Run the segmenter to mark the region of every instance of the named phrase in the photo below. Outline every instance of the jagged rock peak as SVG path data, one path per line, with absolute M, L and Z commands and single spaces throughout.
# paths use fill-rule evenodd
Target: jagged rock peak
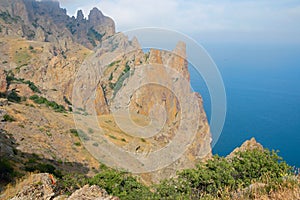
M 237 152 L 244 152 L 244 151 L 257 149 L 258 150 L 262 150 L 264 149 L 262 145 L 261 144 L 257 142 L 255 138 L 251 138 L 251 139 L 246 141 L 239 147 L 233 150 L 227 157 L 227 158 L 231 158 L 234 157 Z
M 77 13 L 77 17 L 75 18 L 79 21 L 85 20 L 84 19 L 84 15 L 82 11 L 83 10 L 78 10 Z
M 186 56 L 186 46 L 185 42 L 181 41 L 179 41 L 176 46 L 174 50 L 174 53 L 181 57 L 185 58 Z
M 100 21 L 101 23 L 101 21 L 104 16 L 103 14 L 98 8 L 94 7 L 90 12 L 88 16 L 88 20 L 92 23 L 95 22 L 95 23 Z

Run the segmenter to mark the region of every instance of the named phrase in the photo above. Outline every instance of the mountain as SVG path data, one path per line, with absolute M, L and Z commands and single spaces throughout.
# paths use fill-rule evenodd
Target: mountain
M 185 47 L 185 43 L 179 42 L 172 52 L 152 49 L 148 52 L 143 52 L 136 38 L 130 39 L 122 33 L 115 33 L 115 26 L 113 20 L 105 16 L 96 8 L 92 9 L 87 19 L 83 15 L 82 11 L 78 11 L 76 18 L 67 16 L 65 9 L 60 8 L 58 2 L 52 1 L 17 0 L 10 1 L 6 0 L 0 2 L 0 40 L 1 44 L 0 53 L 1 96 L 6 98 L 11 102 L 2 107 L 2 133 L 8 135 L 4 141 L 14 140 L 13 145 L 5 143 L 7 153 L 1 153 L 9 157 L 16 157 L 17 166 L 24 169 L 26 165 L 18 164 L 29 162 L 36 155 L 47 163 L 55 163 L 57 169 L 62 170 L 73 167 L 66 167 L 65 163 L 78 163 L 84 166 L 83 171 L 91 171 L 97 167 L 95 159 L 84 150 L 83 145 L 90 151 L 100 142 L 93 136 L 98 132 L 88 120 L 79 130 L 88 135 L 88 140 L 79 142 L 77 136 L 71 133 L 75 127 L 70 110 L 82 116 L 90 115 L 95 107 L 99 121 L 104 130 L 106 139 L 118 147 L 122 147 L 126 151 L 150 155 L 165 146 L 172 143 L 173 139 L 179 132 L 184 150 L 182 155 L 161 167 L 159 157 L 155 157 L 153 166 L 159 166 L 140 175 L 145 182 L 157 182 L 162 179 L 175 176 L 177 170 L 192 167 L 200 160 L 205 160 L 211 157 L 211 136 L 201 97 L 198 93 L 191 93 L 189 88 L 181 86 L 189 83 L 189 74 L 187 66 Z M 127 125 L 127 121 L 121 121 L 126 126 L 126 130 L 116 129 L 116 121 L 113 114 L 118 108 L 125 107 L 120 91 L 129 93 L 131 89 L 125 86 L 131 82 L 142 85 L 144 80 L 140 76 L 146 77 L 150 80 L 157 82 L 173 79 L 177 81 L 166 82 L 170 88 L 152 85 L 142 87 L 131 95 L 129 110 L 136 122 L 146 125 L 153 118 L 159 123 L 165 116 L 166 122 L 157 135 L 144 139 L 131 136 L 131 127 Z M 193 137 L 185 134 L 191 132 L 195 133 L 195 138 L 191 144 L 185 138 Z M 152 109 L 161 104 L 166 112 L 164 116 L 159 109 Z M 199 109 L 198 117 L 193 116 L 193 108 Z M 177 85 L 177 96 L 169 89 Z M 12 122 L 6 122 L 5 115 L 13 118 Z M 144 71 L 143 65 L 149 65 L 153 66 Z M 159 65 L 166 65 L 171 69 L 162 69 Z M 26 152 L 26 159 L 17 156 Z M 169 78 L 170 70 L 177 71 Z M 76 91 L 80 91 L 82 96 L 76 96 Z M 17 155 L 13 155 L 11 151 L 21 152 Z M 178 96 L 188 97 L 182 101 Z M 181 79 L 188 81 L 183 85 Z M 169 160 L 170 156 L 166 156 L 164 160 Z M 92 92 L 97 96 L 94 100 Z M 102 65 L 92 65 L 95 62 Z M 83 86 L 89 89 L 82 90 Z M 110 60 L 111 55 L 114 59 Z
M 250 188 L 252 182 L 258 183 L 263 180 L 265 174 L 258 177 L 252 175 L 260 173 L 260 169 L 267 169 L 275 180 L 274 184 L 282 187 L 298 178 L 290 174 L 289 167 L 283 163 L 278 163 L 278 158 L 264 150 L 262 146 L 253 139 L 245 143 L 227 158 L 212 157 L 210 129 L 200 94 L 191 91 L 185 44 L 179 40 L 172 51 L 152 49 L 146 51 L 142 49 L 137 38 L 130 38 L 122 33 L 116 33 L 114 21 L 96 8 L 92 9 L 86 19 L 82 11 L 78 11 L 76 18 L 68 16 L 57 1 L 14 0 L 1 0 L 0 5 L 0 167 L 0 192 L 5 191 L 0 198 L 29 199 L 39 198 L 50 199 L 118 199 L 117 195 L 122 199 L 187 199 L 195 195 L 199 198 L 217 191 L 218 195 L 237 195 L 237 199 L 241 198 L 237 185 Z M 289 189 L 284 192 L 294 191 L 293 199 L 299 194 L 298 190 Z M 245 152 L 245 160 L 241 159 L 239 152 Z M 264 158 L 262 163 L 258 158 Z M 245 166 L 239 166 L 245 161 Z M 227 189 L 233 190 L 228 194 Z
M 33 40 L 41 42 L 50 42 L 57 45 L 66 51 L 68 48 L 68 43 L 76 42 L 86 47 L 91 49 L 97 46 L 101 40 L 112 36 L 115 32 L 115 25 L 112 19 L 103 15 L 97 8 L 92 9 L 86 20 L 81 10 L 78 11 L 77 18 L 68 16 L 65 9 L 60 8 L 59 3 L 55 1 L 16 0 L 4 0 L 0 2 L 0 17 L 3 21 L 0 23 L 1 31 L 0 36 L 12 36 L 21 37 L 29 40 Z

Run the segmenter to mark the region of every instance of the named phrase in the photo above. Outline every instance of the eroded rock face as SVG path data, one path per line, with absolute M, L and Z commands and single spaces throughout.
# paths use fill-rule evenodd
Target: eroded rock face
M 66 199 L 71 200 L 89 200 L 87 199 L 94 200 L 119 200 L 119 198 L 108 195 L 106 191 L 102 189 L 97 186 L 94 185 L 92 186 L 87 185 L 82 188 L 76 191 L 68 198 Z
M 17 195 L 10 200 L 26 200 L 35 199 L 50 200 L 55 195 L 54 191 L 56 180 L 53 176 L 53 175 L 45 173 L 41 173 L 43 174 L 35 174 L 31 175 L 28 179 L 23 182 L 21 191 L 19 191 Z
M 242 152 L 244 151 L 257 149 L 263 151 L 263 149 L 264 149 L 262 145 L 255 140 L 255 138 L 251 138 L 251 139 L 244 142 L 241 146 L 234 149 L 227 157 L 227 158 L 231 158 L 234 157 L 237 152 Z
M 1 26 L 0 36 L 10 36 L 23 37 L 31 40 L 35 40 L 43 42 L 50 42 L 55 43 L 64 49 L 66 43 L 71 43 L 74 41 L 92 49 L 103 39 L 115 34 L 115 25 L 112 19 L 103 15 L 96 7 L 91 12 L 88 19 L 84 19 L 82 11 L 79 11 L 76 19 L 67 15 L 65 9 L 60 8 L 58 1 L 46 1 L 24 0 L 11 0 L 13 1 L 4 0 L 0 2 L 0 11 L 2 14 L 2 20 L 0 17 L 0 28 Z
M 147 172 L 141 175 L 146 182 L 157 182 L 163 179 L 175 176 L 177 171 L 182 169 L 194 167 L 197 162 L 210 158 L 211 154 L 211 138 L 210 131 L 203 105 L 202 99 L 200 95 L 196 93 L 192 93 L 190 87 L 190 77 L 187 65 L 185 43 L 179 42 L 173 51 L 164 51 L 153 49 L 145 53 L 141 49 L 137 41 L 131 42 L 122 34 L 113 37 L 101 44 L 92 58 L 81 68 L 82 72 L 76 79 L 78 80 L 74 87 L 78 89 L 72 99 L 79 102 L 75 103 L 78 108 L 86 108 L 87 113 L 93 113 L 94 106 L 98 115 L 114 115 L 121 116 L 129 112 L 131 116 L 125 116 L 120 118 L 130 118 L 133 116 L 132 120 L 138 123 L 142 121 L 146 118 L 152 119 L 151 128 L 143 131 L 147 138 L 143 140 L 137 137 L 128 137 L 125 135 L 133 135 L 134 130 L 131 125 L 133 121 L 119 121 L 118 126 L 123 126 L 122 129 L 126 133 L 113 136 L 116 138 L 123 138 L 122 144 L 116 141 L 112 141 L 116 146 L 120 145 L 125 151 L 148 155 L 161 149 L 172 143 L 175 138 L 183 144 L 183 149 L 179 156 L 175 153 L 174 161 L 166 165 L 160 166 L 161 161 L 169 158 L 163 155 L 155 157 L 151 161 L 152 165 L 157 167 L 152 170 L 150 164 Z M 114 125 L 110 128 L 105 125 L 104 129 L 109 133 L 116 131 Z M 153 136 L 149 135 L 158 129 L 158 133 Z M 187 141 L 187 138 L 191 138 L 195 140 Z M 107 118 L 108 123 L 112 120 Z M 111 148 L 110 152 L 115 152 Z
M 4 70 L 0 68 L 0 94 L 3 93 L 1 94 L 5 94 L 7 90 L 7 86 L 6 75 Z

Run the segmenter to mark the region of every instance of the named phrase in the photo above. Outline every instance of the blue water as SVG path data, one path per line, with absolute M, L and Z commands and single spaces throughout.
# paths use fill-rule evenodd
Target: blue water
M 225 124 L 219 140 L 213 148 L 213 153 L 218 154 L 223 156 L 228 154 L 235 148 L 241 145 L 244 141 L 253 137 L 265 147 L 271 149 L 279 150 L 279 155 L 291 165 L 300 167 L 300 61 L 300 45 L 271 45 L 227 44 L 229 45 L 209 44 L 203 45 L 217 65 L 222 75 L 226 91 L 227 99 L 227 114 Z M 194 90 L 200 92 L 204 99 L 204 106 L 209 118 L 210 116 L 210 98 L 205 84 L 198 73 L 190 66 L 191 76 L 191 82 Z

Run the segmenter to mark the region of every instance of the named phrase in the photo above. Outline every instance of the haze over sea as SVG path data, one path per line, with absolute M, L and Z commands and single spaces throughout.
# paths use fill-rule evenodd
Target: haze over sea
M 244 141 L 253 137 L 265 147 L 271 149 L 280 150 L 279 155 L 285 159 L 289 164 L 300 168 L 300 46 L 291 44 L 231 44 L 205 44 L 204 47 L 213 59 L 218 67 L 223 78 L 227 96 L 227 114 L 224 127 L 219 139 L 213 149 L 213 153 L 223 156 L 228 154 L 235 148 L 241 145 Z M 210 97 L 205 84 L 194 69 L 190 66 L 192 88 L 196 91 L 200 92 L 204 100 L 204 106 L 209 119 L 210 117 Z

